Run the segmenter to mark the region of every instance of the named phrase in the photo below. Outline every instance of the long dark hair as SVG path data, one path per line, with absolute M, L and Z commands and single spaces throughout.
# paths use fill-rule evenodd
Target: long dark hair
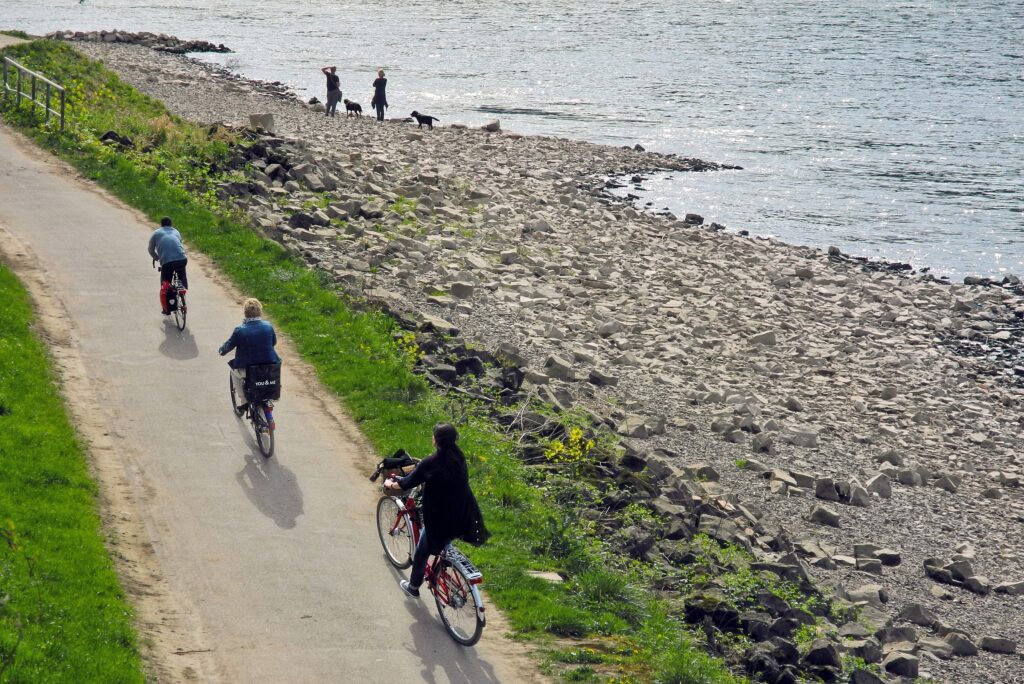
M 465 457 L 457 444 L 458 436 L 457 430 L 453 425 L 446 423 L 437 423 L 433 429 L 433 435 L 436 446 L 435 454 L 444 462 L 448 469 L 453 471 L 460 467 L 464 467 Z

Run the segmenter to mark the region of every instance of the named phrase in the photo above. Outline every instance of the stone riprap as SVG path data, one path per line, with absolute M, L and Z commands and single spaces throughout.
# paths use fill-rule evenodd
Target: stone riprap
M 84 43 L 79 46 L 179 115 L 200 122 L 248 126 L 250 115 L 272 114 L 278 137 L 259 137 L 237 181 L 221 186 L 221 197 L 247 212 L 258 229 L 300 255 L 343 288 L 427 329 L 454 334 L 513 363 L 517 384 L 559 407 L 581 406 L 628 441 L 639 466 L 660 474 L 659 511 L 688 517 L 679 535 L 700 531 L 744 545 L 774 571 L 812 572 L 814 579 L 860 607 L 872 631 L 847 630 L 848 652 L 868 656 L 895 677 L 928 674 L 947 682 L 1024 681 L 1024 662 L 1004 653 L 1024 639 L 1024 555 L 1019 544 L 1024 528 L 1024 421 L 1020 335 L 1024 305 L 1013 279 L 952 284 L 821 250 L 731 234 L 694 217 L 647 213 L 609 199 L 608 178 L 660 170 L 703 171 L 719 168 L 709 162 L 566 140 L 439 126 L 424 132 L 400 123 L 325 117 L 276 85 L 250 82 L 187 58 L 112 43 Z M 746 517 L 693 516 L 694 497 L 734 509 L 744 501 Z M 623 530 L 620 537 L 640 557 L 665 549 L 640 530 Z M 427 372 L 439 384 L 455 382 L 466 371 L 439 359 Z M 828 667 L 834 656 L 828 644 L 814 644 L 807 667 Z M 697 462 L 716 472 L 715 482 L 681 470 Z
M 131 32 L 112 30 L 100 30 L 98 31 L 57 31 L 47 34 L 45 38 L 53 40 L 61 40 L 71 42 L 85 42 L 118 43 L 138 45 L 158 51 L 179 54 L 204 52 L 227 53 L 232 51 L 222 44 L 215 44 L 201 40 L 183 40 L 173 36 L 148 32 Z

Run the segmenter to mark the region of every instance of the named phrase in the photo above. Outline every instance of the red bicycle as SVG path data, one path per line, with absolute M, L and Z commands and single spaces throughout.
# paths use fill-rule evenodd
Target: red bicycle
M 482 573 L 453 544 L 449 544 L 428 562 L 425 574 L 425 582 L 434 598 L 440 618 L 450 636 L 460 645 L 471 646 L 479 642 L 485 623 L 484 607 L 478 588 L 482 582 Z M 421 534 L 418 488 L 400 496 L 385 492 L 377 503 L 377 526 L 380 540 L 388 561 L 399 570 L 411 567 L 413 552 Z M 411 471 L 411 458 L 403 465 L 393 465 L 395 459 L 386 459 L 379 464 L 371 480 L 375 481 L 381 473 L 404 474 L 403 468 Z

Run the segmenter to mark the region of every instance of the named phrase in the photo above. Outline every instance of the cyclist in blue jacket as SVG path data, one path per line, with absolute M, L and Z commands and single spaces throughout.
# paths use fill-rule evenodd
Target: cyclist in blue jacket
M 273 364 L 282 363 L 276 351 L 276 334 L 272 325 L 262 318 L 262 304 L 258 299 L 250 298 L 243 303 L 244 318 L 243 323 L 235 328 L 228 340 L 217 351 L 222 356 L 235 349 L 235 356 L 230 362 L 232 382 L 238 396 L 244 397 L 244 383 L 247 367 L 252 365 Z M 268 419 L 272 421 L 272 416 L 268 415 Z
M 167 291 L 170 286 L 173 274 L 177 271 L 182 288 L 187 289 L 188 285 L 186 271 L 187 259 L 179 231 L 173 227 L 171 217 L 163 217 L 159 228 L 152 233 L 148 245 L 148 251 L 152 259 L 159 262 L 161 266 L 160 271 L 161 286 L 160 293 L 160 300 L 163 315 L 171 315 L 167 299 Z

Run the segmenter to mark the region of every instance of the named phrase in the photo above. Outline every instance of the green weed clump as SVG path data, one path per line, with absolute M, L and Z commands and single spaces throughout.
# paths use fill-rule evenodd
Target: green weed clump
M 0 266 L 0 382 L 0 682 L 141 682 L 143 678 L 130 611 L 101 538 L 95 487 L 88 474 L 83 449 L 70 425 L 43 345 L 32 332 L 32 310 L 27 295 L 10 271 Z
M 64 136 L 23 112 L 5 111 L 5 116 L 117 196 L 154 219 L 169 214 L 191 248 L 205 253 L 246 294 L 260 298 L 279 329 L 291 338 L 300 354 L 314 367 L 323 383 L 338 395 L 378 453 L 387 454 L 400 447 L 414 454 L 428 454 L 432 424 L 443 420 L 457 423 L 470 466 L 472 483 L 493 538 L 485 547 L 466 549 L 485 574 L 485 590 L 519 636 L 534 639 L 556 654 L 555 639 L 598 638 L 614 645 L 606 662 L 566 672 L 566 678 L 591 677 L 595 681 L 736 682 L 722 663 L 703 654 L 680 621 L 668 616 L 660 602 L 639 589 L 642 579 L 634 567 L 607 549 L 594 533 L 594 527 L 572 503 L 574 497 L 588 497 L 588 485 L 580 483 L 575 490 L 520 462 L 515 443 L 496 427 L 477 404 L 434 393 L 411 369 L 421 354 L 414 337 L 398 329 L 392 319 L 343 298 L 325 278 L 279 245 L 250 230 L 235 212 L 219 203 L 213 188 L 224 176 L 219 167 L 235 141 L 229 132 L 207 130 L 169 115 L 162 105 L 132 90 L 99 64 L 86 59 L 64 45 L 39 41 L 7 50 L 29 66 L 72 85 L 71 124 Z M 570 430 L 560 448 L 551 443 L 551 463 L 585 464 L 595 456 L 592 440 Z M 130 150 L 98 143 L 98 136 L 109 128 L 134 139 Z M 570 580 L 554 584 L 527 574 L 529 570 L 559 570 Z M 403 199 L 393 209 L 411 215 L 415 203 Z M 632 508 L 629 515 L 639 521 L 646 513 Z

